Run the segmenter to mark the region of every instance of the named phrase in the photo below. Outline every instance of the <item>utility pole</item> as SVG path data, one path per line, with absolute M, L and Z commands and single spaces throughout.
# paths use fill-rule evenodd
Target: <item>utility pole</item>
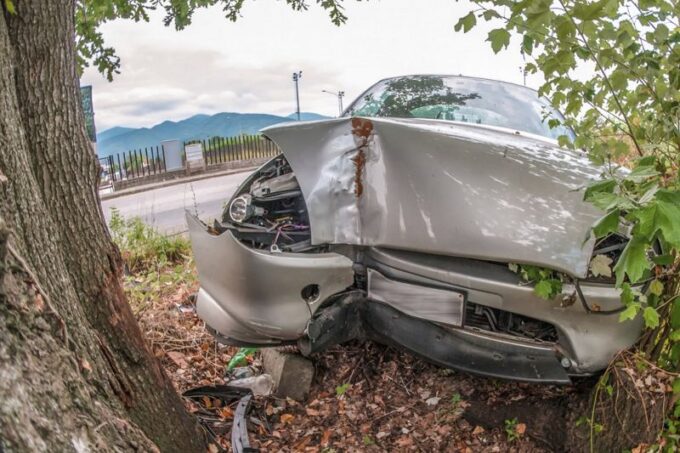
M 300 111 L 299 90 L 299 80 L 302 76 L 302 71 L 298 71 L 298 72 L 293 73 L 292 77 L 295 84 L 296 105 L 296 109 L 297 119 L 299 122 L 301 118 Z
M 322 90 L 322 92 L 330 94 L 337 97 L 338 98 L 339 116 L 341 116 L 342 115 L 344 110 L 343 105 L 343 100 L 342 100 L 346 92 L 342 91 L 335 92 L 327 90 Z

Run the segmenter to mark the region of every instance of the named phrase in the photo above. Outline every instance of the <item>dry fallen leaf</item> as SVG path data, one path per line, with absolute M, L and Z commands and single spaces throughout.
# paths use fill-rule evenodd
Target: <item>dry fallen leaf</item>
M 294 418 L 294 415 L 288 413 L 280 415 L 280 420 L 283 425 L 284 424 L 290 423 Z
M 328 447 L 332 433 L 331 429 L 326 429 L 323 434 L 321 440 L 321 447 Z
M 605 255 L 597 255 L 590 261 L 590 269 L 593 276 L 595 277 L 599 276 L 610 277 L 612 276 L 611 264 L 613 263 L 612 259 Z
M 222 418 L 225 419 L 232 419 L 234 415 L 234 413 L 232 409 L 228 407 L 223 407 L 225 408 L 220 409 L 219 413 Z
M 526 424 L 522 423 L 518 423 L 516 426 L 516 430 L 517 434 L 522 435 L 526 432 Z
M 180 352 L 176 351 L 170 351 L 166 352 L 167 357 L 177 366 L 180 368 L 186 368 L 188 365 L 184 354 Z
M 472 432 L 472 434 L 476 436 L 484 432 L 485 431 L 483 427 L 479 426 L 476 426 Z

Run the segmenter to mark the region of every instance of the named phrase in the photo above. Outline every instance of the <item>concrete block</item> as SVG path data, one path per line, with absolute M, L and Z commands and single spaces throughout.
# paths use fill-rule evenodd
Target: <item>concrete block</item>
M 263 362 L 264 371 L 272 377 L 274 382 L 274 396 L 281 398 L 289 398 L 299 401 L 304 401 L 308 396 L 311 386 L 314 374 L 314 367 L 312 362 L 301 355 L 278 351 L 272 348 L 263 348 L 261 351 Z

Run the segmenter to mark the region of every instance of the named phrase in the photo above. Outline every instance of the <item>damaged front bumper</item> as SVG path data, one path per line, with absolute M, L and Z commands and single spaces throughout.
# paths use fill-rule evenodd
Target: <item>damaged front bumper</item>
M 285 253 L 251 249 L 241 242 L 229 231 L 216 235 L 195 217 L 186 214 L 201 285 L 197 305 L 198 314 L 222 341 L 237 345 L 270 346 L 296 342 L 305 354 L 322 351 L 329 346 L 353 339 L 370 339 L 402 347 L 430 361 L 449 368 L 486 376 L 534 382 L 567 383 L 573 375 L 590 374 L 603 368 L 612 355 L 635 340 L 640 323 L 620 324 L 617 315 L 599 316 L 586 312 L 579 304 L 561 308 L 558 302 L 535 300 L 530 288 L 522 287 L 509 280 L 513 275 L 493 266 L 472 269 L 449 259 L 444 266 L 428 257 L 424 263 L 404 253 L 369 250 L 363 259 L 365 267 L 338 253 Z M 535 341 L 473 328 L 465 317 L 466 309 L 475 304 L 491 306 L 555 323 L 559 336 L 557 342 Z M 612 308 L 619 300 L 615 291 L 599 291 L 597 300 L 604 308 Z M 363 290 L 355 281 L 363 275 L 367 283 Z M 597 294 L 586 288 L 593 297 Z
M 248 248 L 240 242 L 228 231 L 218 235 L 211 234 L 203 223 L 188 212 L 186 216 L 201 287 L 198 294 L 197 313 L 213 329 L 235 344 L 244 343 L 255 345 L 278 344 L 282 342 L 297 340 L 303 333 L 313 313 L 321 303 L 332 295 L 344 290 L 353 284 L 352 261 L 337 253 L 310 254 L 276 253 Z

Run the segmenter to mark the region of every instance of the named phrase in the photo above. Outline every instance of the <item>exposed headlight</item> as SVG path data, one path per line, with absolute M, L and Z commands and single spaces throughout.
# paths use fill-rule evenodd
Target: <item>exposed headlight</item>
M 263 208 L 252 205 L 252 196 L 249 194 L 244 194 L 235 198 L 231 203 L 229 207 L 229 216 L 234 222 L 241 223 L 253 216 L 261 216 L 265 212 Z

